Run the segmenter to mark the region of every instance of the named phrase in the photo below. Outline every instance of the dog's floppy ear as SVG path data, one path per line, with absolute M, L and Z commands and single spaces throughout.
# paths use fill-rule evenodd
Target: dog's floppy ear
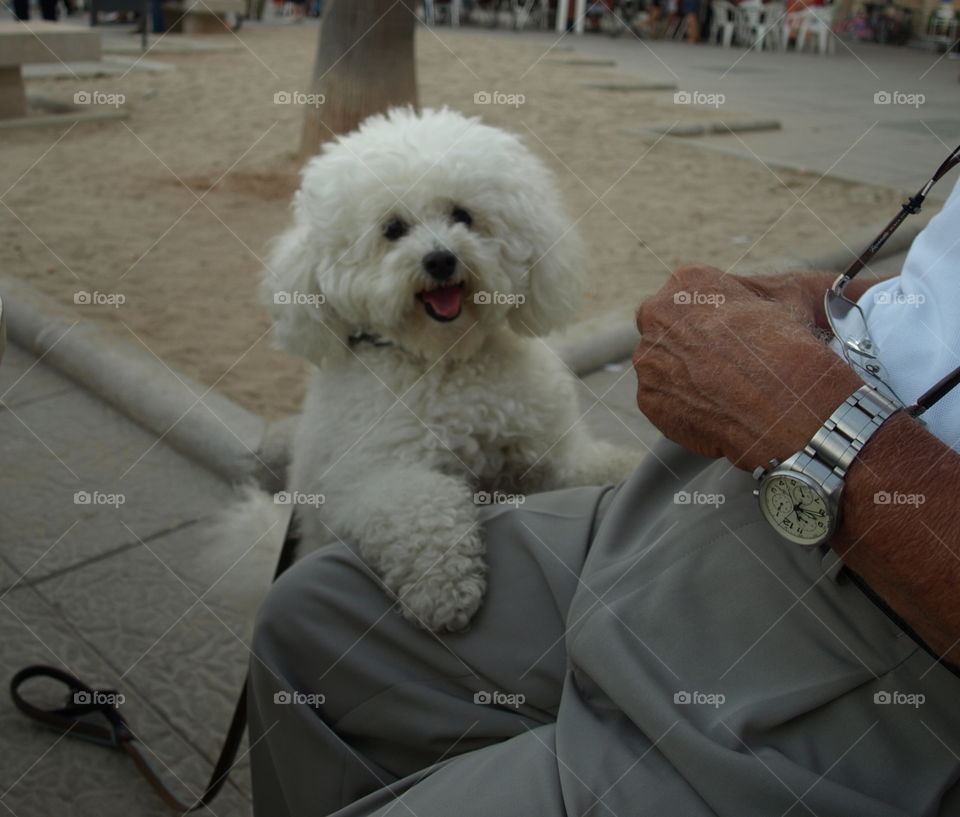
M 523 295 L 525 301 L 509 313 L 510 326 L 520 335 L 542 335 L 565 326 L 580 306 L 586 283 L 585 251 L 573 219 L 568 217 L 559 204 L 559 195 L 546 168 L 537 160 L 530 157 L 533 161 L 526 179 L 527 183 L 518 203 L 520 207 L 513 220 L 515 230 L 520 223 L 524 227 L 518 230 L 528 245 L 524 248 L 527 255 L 524 264 L 526 271 L 519 283 L 518 293 Z
M 274 336 L 279 348 L 306 358 L 317 365 L 328 365 L 344 357 L 348 352 L 348 326 L 328 302 L 319 282 L 322 271 L 333 260 L 323 257 L 324 253 L 310 241 L 309 232 L 305 224 L 300 222 L 278 237 L 273 244 L 264 273 L 261 290 L 274 320 Z

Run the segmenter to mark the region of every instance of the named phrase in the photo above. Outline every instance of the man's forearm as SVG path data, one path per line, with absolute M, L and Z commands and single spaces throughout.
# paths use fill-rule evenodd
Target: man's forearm
M 955 501 L 960 491 L 960 456 L 924 429 L 920 423 L 901 413 L 890 418 L 867 444 L 850 469 L 843 502 L 844 514 L 842 526 L 832 544 L 850 568 L 857 572 L 936 652 L 954 665 L 960 665 L 960 509 Z

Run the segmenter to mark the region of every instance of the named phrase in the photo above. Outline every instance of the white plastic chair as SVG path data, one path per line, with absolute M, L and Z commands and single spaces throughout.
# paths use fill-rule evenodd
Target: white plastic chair
M 783 38 L 783 31 L 786 18 L 786 9 L 783 2 L 770 2 L 762 6 L 761 13 L 761 30 L 759 34 L 759 46 L 774 49 L 786 48 L 786 42 Z
M 723 47 L 730 48 L 736 28 L 736 7 L 728 0 L 715 0 L 711 3 L 712 17 L 710 35 L 710 43 L 716 42 L 719 34 Z
M 800 13 L 802 17 L 797 39 L 796 48 L 798 52 L 805 49 L 809 36 L 814 38 L 817 52 L 830 54 L 834 52 L 835 48 L 832 26 L 836 5 L 827 7 L 811 7 Z
M 432 26 L 436 24 L 436 4 L 435 0 L 423 0 L 424 12 L 424 20 L 427 25 Z M 460 22 L 461 0 L 449 0 L 450 22 L 452 26 L 459 26 Z
M 752 42 L 753 30 L 759 21 L 759 17 L 761 4 L 760 0 L 743 0 L 735 9 L 735 35 L 738 42 L 742 45 L 748 45 Z
M 545 12 L 543 6 L 548 5 L 545 0 L 511 0 L 511 11 L 513 18 L 513 27 L 519 30 L 525 29 L 528 25 L 542 25 L 543 17 Z
M 566 32 L 569 6 L 570 0 L 558 0 L 557 5 L 555 23 L 555 29 L 558 33 L 562 33 Z M 575 16 L 574 33 L 578 35 L 583 35 L 585 28 L 585 21 L 587 0 L 574 0 L 575 6 Z
M 765 47 L 775 49 L 781 46 L 781 35 L 782 23 L 785 16 L 785 9 L 783 3 L 763 3 L 746 0 L 736 7 L 737 23 L 737 34 L 738 40 L 749 48 L 761 48 Z

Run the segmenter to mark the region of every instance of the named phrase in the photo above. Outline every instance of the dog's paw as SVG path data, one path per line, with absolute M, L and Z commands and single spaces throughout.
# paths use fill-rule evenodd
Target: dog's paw
M 611 447 L 607 449 L 604 465 L 600 468 L 602 481 L 616 483 L 630 476 L 638 467 L 646 452 L 629 448 L 615 448 Z
M 465 629 L 482 603 L 485 591 L 485 565 L 481 559 L 472 560 L 469 570 L 461 575 L 453 576 L 439 566 L 416 581 L 400 588 L 397 594 L 399 606 L 402 613 L 410 622 L 435 632 L 453 632 Z
M 572 459 L 568 473 L 561 477 L 561 485 L 597 485 L 616 484 L 631 475 L 643 458 L 644 452 L 629 448 L 624 448 L 604 442 L 591 442 L 588 448 L 581 448 Z

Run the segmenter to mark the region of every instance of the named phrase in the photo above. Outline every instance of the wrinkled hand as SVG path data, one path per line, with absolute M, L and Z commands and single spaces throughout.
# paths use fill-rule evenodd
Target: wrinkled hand
M 710 457 L 725 457 L 737 466 L 748 469 L 767 464 L 771 458 L 784 459 L 804 447 L 822 423 L 862 382 L 852 369 L 816 335 L 809 299 L 788 297 L 778 300 L 762 283 L 727 275 L 710 266 L 692 266 L 679 269 L 657 294 L 643 303 L 636 318 L 642 337 L 632 359 L 638 379 L 637 401 L 642 412 L 670 439 L 699 454 Z

